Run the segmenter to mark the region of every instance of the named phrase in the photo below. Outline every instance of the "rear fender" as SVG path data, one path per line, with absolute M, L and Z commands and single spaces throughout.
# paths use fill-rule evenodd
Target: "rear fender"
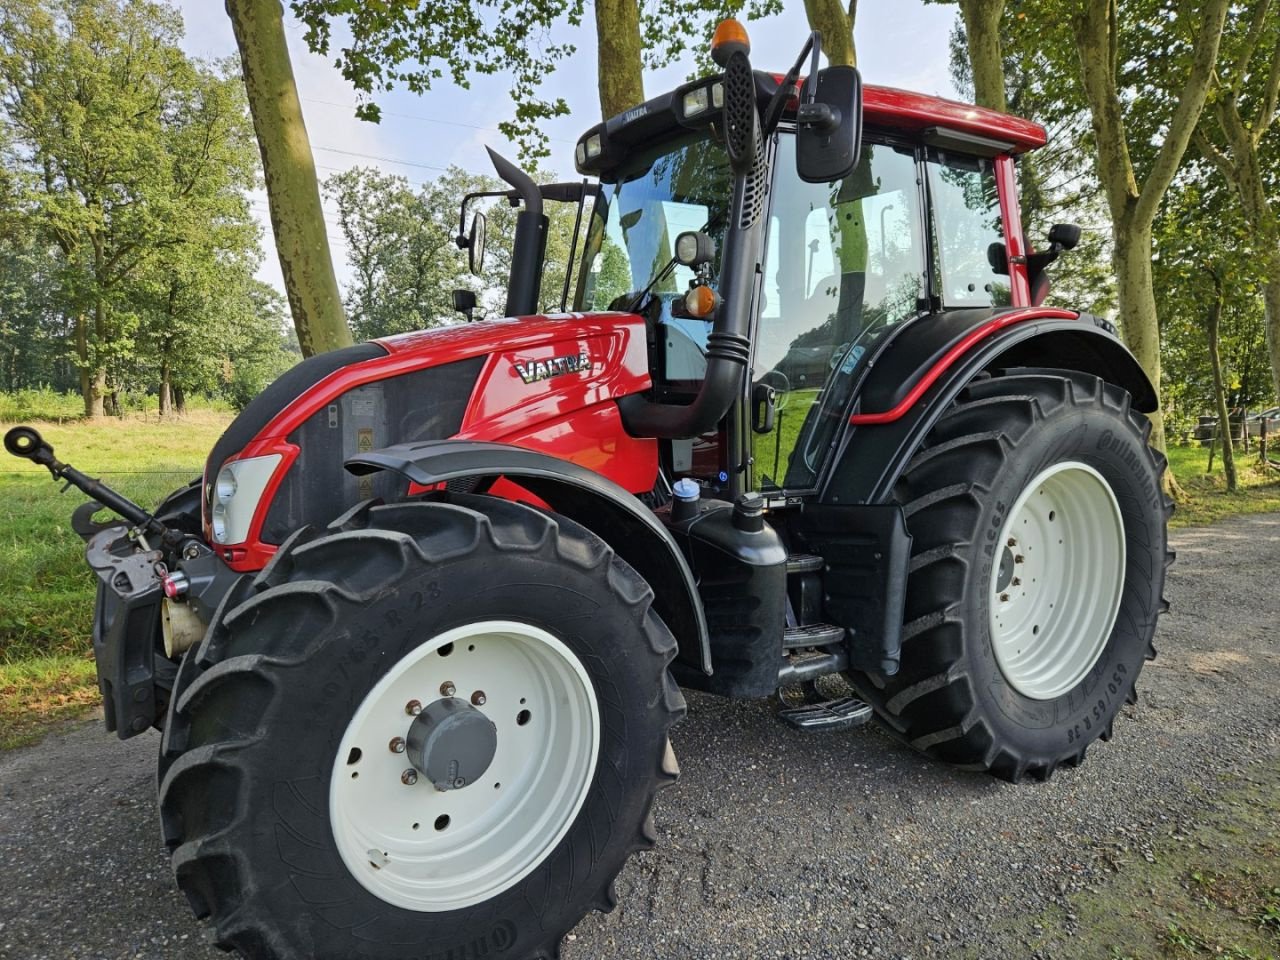
M 362 453 L 345 461 L 347 470 L 358 476 L 384 471 L 396 472 L 418 486 L 429 487 L 455 480 L 505 477 L 564 515 L 594 532 L 649 583 L 655 593 L 654 608 L 678 640 L 680 662 L 710 675 L 711 661 L 707 625 L 694 577 L 676 541 L 649 509 L 620 485 L 575 463 L 512 445 L 473 440 L 443 440 L 401 444 Z
M 1067 369 L 1095 375 L 1129 391 L 1138 410 L 1149 413 L 1157 409 L 1157 394 L 1141 366 L 1117 336 L 1111 323 L 1093 316 L 1045 307 L 1008 311 L 957 311 L 920 319 L 906 327 L 870 371 L 858 394 L 857 407 L 843 430 L 833 468 L 819 492 L 819 502 L 835 504 L 888 503 L 898 478 L 934 424 L 968 382 L 984 372 L 1020 367 Z

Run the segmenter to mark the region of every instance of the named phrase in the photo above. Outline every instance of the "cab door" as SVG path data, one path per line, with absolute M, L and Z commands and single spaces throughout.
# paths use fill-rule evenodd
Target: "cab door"
M 864 142 L 859 166 L 845 180 L 824 184 L 805 184 L 795 173 L 794 136 L 784 131 L 779 138 L 756 330 L 752 383 L 752 488 L 768 494 L 801 494 L 814 488 L 846 410 L 855 371 L 871 340 L 889 327 L 920 314 L 928 305 L 928 247 L 920 157 L 916 146 L 871 138 Z M 774 398 L 773 422 L 766 431 L 761 402 L 768 389 Z

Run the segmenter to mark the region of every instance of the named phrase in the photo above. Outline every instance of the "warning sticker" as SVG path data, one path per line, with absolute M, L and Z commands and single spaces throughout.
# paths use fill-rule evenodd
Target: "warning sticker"
M 357 431 L 357 451 L 363 453 L 371 451 L 374 447 L 374 430 L 371 428 L 359 428 Z
M 350 399 L 351 407 L 351 413 L 353 417 L 372 418 L 377 414 L 377 397 L 371 393 L 362 394 L 353 392 Z

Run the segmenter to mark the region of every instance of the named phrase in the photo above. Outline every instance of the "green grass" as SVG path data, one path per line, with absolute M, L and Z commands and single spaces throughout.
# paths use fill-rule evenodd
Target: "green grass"
M 21 662 L 0 664 L 0 750 L 26 745 L 39 739 L 54 725 L 64 720 L 81 717 L 98 703 L 95 666 L 86 654 L 32 658 Z
M 1168 450 L 1170 465 L 1184 495 L 1179 501 L 1171 523 L 1173 527 L 1207 524 L 1231 516 L 1269 512 L 1280 512 L 1280 470 L 1261 467 L 1255 445 L 1247 453 L 1240 449 L 1235 453 L 1239 488 L 1233 493 L 1227 493 L 1220 450 L 1215 452 L 1213 473 L 1206 473 L 1209 451 L 1207 447 L 1191 446 L 1174 446 Z M 1280 460 L 1280 445 L 1272 457 Z

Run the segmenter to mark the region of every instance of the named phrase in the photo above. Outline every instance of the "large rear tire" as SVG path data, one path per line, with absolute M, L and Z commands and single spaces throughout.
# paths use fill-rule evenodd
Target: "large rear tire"
M 212 920 L 217 945 L 256 960 L 490 956 L 527 960 L 557 955 L 560 939 L 590 910 L 613 908 L 612 882 L 630 853 L 654 844 L 651 810 L 656 791 L 678 775 L 667 734 L 685 706 L 667 670 L 676 642 L 652 609 L 650 587 L 597 537 L 569 520 L 492 498 L 456 495 L 445 501 L 359 507 L 320 536 L 306 530 L 294 536 L 233 609 L 221 615 L 182 666 L 161 752 L 161 818 L 177 879 L 197 915 Z
M 942 417 L 894 490 L 913 538 L 900 673 L 893 676 L 854 674 L 851 678 L 888 728 L 911 746 L 935 758 L 1016 782 L 1026 775 L 1046 780 L 1060 764 L 1078 765 L 1093 740 L 1109 738 L 1119 707 L 1136 699 L 1135 685 L 1144 662 L 1156 655 L 1152 642 L 1158 616 L 1168 606 L 1161 596 L 1167 563 L 1166 524 L 1172 505 L 1159 486 L 1165 459 L 1147 445 L 1150 426 L 1121 388 L 1072 372 L 1035 370 L 975 381 Z

